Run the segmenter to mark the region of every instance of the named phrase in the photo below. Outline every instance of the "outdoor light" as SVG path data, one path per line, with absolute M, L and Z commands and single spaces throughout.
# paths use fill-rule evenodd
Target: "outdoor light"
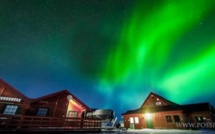
M 146 117 L 147 119 L 151 119 L 151 114 L 150 113 L 146 113 Z
M 67 98 L 69 101 L 73 99 L 74 98 L 70 95 L 68 95 Z

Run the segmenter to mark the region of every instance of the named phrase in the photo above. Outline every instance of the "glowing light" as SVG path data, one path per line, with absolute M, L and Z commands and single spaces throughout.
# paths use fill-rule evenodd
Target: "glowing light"
M 152 117 L 153 116 L 149 113 L 147 113 L 145 114 L 146 118 L 147 119 L 151 119 Z

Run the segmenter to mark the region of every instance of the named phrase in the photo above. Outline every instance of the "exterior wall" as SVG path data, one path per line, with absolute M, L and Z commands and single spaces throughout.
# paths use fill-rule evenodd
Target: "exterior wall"
M 20 114 L 21 115 L 25 114 L 27 109 L 28 109 L 30 105 L 25 99 L 20 97 L 16 94 L 12 92 L 11 93 L 10 87 L 6 87 L 4 84 L 0 83 L 0 97 L 13 98 L 13 99 L 4 100 L 0 100 L 0 113 L 2 114 L 6 105 L 10 104 L 13 105 L 17 105 L 18 107 L 16 114 Z M 12 100 L 14 99 L 21 99 L 20 103 L 19 101 Z
M 77 117 L 81 118 L 82 117 L 84 116 L 81 114 L 85 114 L 86 108 L 83 108 L 81 105 L 77 104 L 78 103 L 73 100 L 70 100 L 68 104 L 68 107 L 66 116 L 68 117 L 69 116 L 69 112 L 72 111 L 76 111 L 77 113 Z
M 48 114 L 46 116 L 63 117 L 69 117 L 69 112 L 72 111 L 77 112 L 77 116 L 76 117 L 80 118 L 82 117 L 82 113 L 86 111 L 86 108 L 84 108 L 77 102 L 73 100 L 68 100 L 67 98 L 68 94 L 59 94 L 59 95 L 51 97 L 46 98 L 48 99 L 43 99 L 39 101 L 35 102 L 31 104 L 30 109 L 29 109 L 27 114 L 30 115 L 36 115 L 37 113 L 38 108 L 48 108 Z
M 186 127 L 184 126 L 177 126 L 177 123 L 193 123 L 197 124 L 198 123 L 213 122 L 213 115 L 208 111 L 200 112 L 196 112 L 189 114 L 185 114 L 181 111 L 169 111 L 165 112 L 159 112 L 150 114 L 150 118 L 145 114 L 133 114 L 125 115 L 123 116 L 124 120 L 124 124 L 125 128 L 136 129 L 149 128 L 166 129 L 166 128 L 171 129 L 186 129 Z M 136 118 L 134 117 L 138 117 L 139 121 L 139 123 L 134 122 L 133 126 L 132 124 L 131 126 L 130 119 L 131 118 Z M 178 115 L 180 119 L 180 122 L 175 121 L 174 118 L 175 115 Z M 172 122 L 167 122 L 166 117 L 167 116 L 171 116 L 172 120 Z M 197 120 L 197 117 L 202 117 L 200 121 Z M 149 127 L 149 120 L 150 120 L 151 124 Z M 201 127 L 201 123 L 200 126 L 198 127 Z M 204 125 L 203 123 L 202 125 Z
M 125 128 L 137 129 L 148 128 L 156 128 L 161 129 L 168 128 L 170 129 L 177 128 L 176 123 L 176 122 L 173 117 L 174 115 L 178 115 L 181 123 L 185 121 L 184 120 L 185 115 L 181 112 L 183 111 L 170 111 L 168 112 L 162 112 L 147 114 L 133 114 L 125 115 L 123 116 L 124 120 L 124 124 Z M 130 118 L 134 118 L 137 117 L 139 121 L 138 123 L 134 121 L 134 124 L 131 124 L 130 122 Z M 172 122 L 167 122 L 166 117 L 167 116 L 171 116 L 172 120 Z
M 153 124 L 154 128 L 158 128 L 162 129 L 167 128 L 174 129 L 178 128 L 176 124 L 177 123 L 183 123 L 184 121 L 184 113 L 183 115 L 182 111 L 167 111 L 169 112 L 164 112 L 156 113 L 152 115 Z M 171 117 L 172 121 L 173 122 L 168 122 L 166 118 L 167 118 L 167 116 Z M 180 121 L 176 121 L 174 118 L 174 116 L 179 116 Z
M 161 98 L 155 95 L 151 94 L 150 94 L 146 100 L 146 102 L 141 106 L 142 108 L 147 107 L 159 106 L 163 106 L 170 105 Z
M 137 117 L 141 119 L 141 115 L 139 114 L 128 114 L 130 115 L 125 115 L 123 116 L 124 122 L 124 127 L 128 129 L 129 128 L 131 128 L 130 123 L 130 118 L 132 118 Z M 140 125 L 139 124 L 138 128 L 144 127 L 145 128 L 144 124 Z M 137 128 L 132 128 L 135 129 Z
M 201 112 L 194 112 L 190 114 L 188 122 L 213 122 L 214 121 L 213 116 L 214 115 L 210 112 L 208 111 L 205 111 Z M 199 116 L 201 120 L 197 120 L 197 119 Z
M 30 109 L 29 109 L 27 114 L 30 115 L 36 115 L 38 108 L 48 108 L 48 112 L 47 116 L 63 117 L 67 116 L 66 115 L 68 104 L 67 95 L 60 95 L 55 97 L 49 98 L 35 102 L 31 104 Z

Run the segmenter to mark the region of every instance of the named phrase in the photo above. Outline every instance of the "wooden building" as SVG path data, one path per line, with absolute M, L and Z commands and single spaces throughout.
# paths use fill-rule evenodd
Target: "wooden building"
M 214 108 L 208 103 L 203 103 L 184 105 L 180 105 L 166 99 L 156 94 L 151 92 L 141 106 L 141 107 L 135 110 L 130 110 L 125 113 L 122 114 L 124 121 L 124 126 L 125 128 L 136 129 L 148 128 L 152 128 L 165 129 L 163 128 L 172 129 L 174 128 L 179 129 L 183 129 L 193 127 L 188 124 L 188 123 L 192 123 L 194 125 L 200 125 L 194 127 L 208 127 L 204 125 L 206 124 L 197 124 L 200 123 L 212 123 L 214 120 Z M 186 123 L 189 125 L 183 124 L 182 123 Z M 181 126 L 180 123 L 182 124 Z
M 90 118 L 86 117 L 87 113 L 94 111 L 85 104 L 74 95 L 68 91 L 64 90 L 46 95 L 35 99 L 29 98 L 17 90 L 1 79 L 0 80 L 0 132 L 18 131 L 22 133 L 27 132 L 35 131 L 40 132 L 49 132 L 47 131 L 54 132 L 58 131 L 75 132 L 97 132 L 101 131 L 101 119 L 95 118 Z
M 25 115 L 27 110 L 29 109 L 30 105 L 31 99 L 27 97 L 17 90 L 1 79 L 0 80 L 0 114 L 7 114 L 12 115 L 16 114 L 21 115 Z
M 24 115 L 39 116 L 60 117 L 74 117 L 78 118 L 85 117 L 85 115 L 87 111 L 91 111 L 91 109 L 74 95 L 68 91 L 64 90 L 43 96 L 35 99 L 31 98 L 29 98 L 7 83 L 1 79 L 0 80 L 0 114 L 15 115 Z

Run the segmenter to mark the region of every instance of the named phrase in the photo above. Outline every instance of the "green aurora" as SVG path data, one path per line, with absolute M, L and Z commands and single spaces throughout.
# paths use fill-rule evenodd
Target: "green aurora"
M 187 36 L 208 17 L 212 8 L 215 4 L 214 0 L 198 0 L 194 2 L 193 0 L 182 0 L 178 1 L 168 0 L 163 1 L 157 1 L 153 3 L 147 3 L 143 1 L 139 1 L 135 7 L 132 13 L 125 22 L 121 33 L 121 37 L 115 47 L 109 54 L 102 77 L 101 84 L 101 91 L 107 93 L 113 93 L 114 90 L 119 90 L 125 88 L 127 93 L 121 94 L 121 99 L 129 101 L 127 96 L 132 94 L 132 92 L 136 92 L 144 90 L 151 91 L 158 90 L 169 99 L 178 103 L 183 103 L 202 94 L 201 90 L 207 87 L 209 95 L 213 88 L 214 87 L 210 87 L 210 83 L 212 83 L 215 65 L 215 46 L 214 48 L 215 43 L 214 38 L 209 38 L 207 42 L 202 39 L 197 39 L 201 41 L 197 44 L 194 40 L 190 41 L 182 38 Z M 142 101 L 144 97 L 140 95 L 137 100 Z M 194 46 L 195 50 L 190 49 L 188 50 L 189 46 Z M 130 101 L 134 101 L 132 98 Z

